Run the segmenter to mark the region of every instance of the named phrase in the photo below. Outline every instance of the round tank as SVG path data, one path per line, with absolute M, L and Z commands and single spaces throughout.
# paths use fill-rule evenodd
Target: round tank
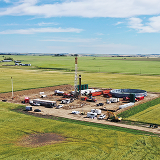
M 147 91 L 138 89 L 113 89 L 115 90 L 111 90 L 110 93 L 111 93 L 113 97 L 121 98 L 125 97 L 129 97 L 131 93 L 132 94 L 135 94 L 135 97 L 144 96 L 144 97 L 147 96 Z

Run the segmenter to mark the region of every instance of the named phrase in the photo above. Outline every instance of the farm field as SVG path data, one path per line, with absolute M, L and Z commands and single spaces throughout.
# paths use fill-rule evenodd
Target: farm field
M 98 72 L 111 73 L 116 73 L 134 75 L 134 74 L 143 75 L 159 75 L 160 71 L 160 58 L 135 58 L 129 57 L 125 58 L 121 57 L 78 57 L 78 70 L 81 71 L 96 73 Z M 0 60 L 2 60 L 6 57 L 10 57 L 14 59 L 15 60 L 19 60 L 23 63 L 29 63 L 33 66 L 30 68 L 44 69 L 59 70 L 70 71 L 74 71 L 75 66 L 75 62 L 74 57 L 64 57 L 44 56 L 27 56 L 11 55 L 8 55 L 4 56 L 0 56 Z M 14 65 L 13 61 L 8 63 L 2 62 L 4 63 L 0 63 L 0 66 L 10 64 Z M 23 68 L 21 67 L 15 66 L 12 68 Z
M 78 74 L 82 74 L 82 84 L 89 84 L 90 87 L 118 88 L 137 88 L 146 90 L 149 92 L 160 92 L 160 82 L 159 84 L 160 76 L 160 67 L 159 58 L 134 58 L 110 57 L 78 57 Z M 2 76 L 0 78 L 0 92 L 7 92 L 11 91 L 11 77 L 13 77 L 14 87 L 15 91 L 19 90 L 35 88 L 51 86 L 66 84 L 74 85 L 74 57 L 64 57 L 42 56 L 30 56 L 8 55 L 4 57 L 11 57 L 15 60 L 21 60 L 22 63 L 31 63 L 32 67 L 18 66 L 5 66 L 8 65 L 14 65 L 14 62 L 0 62 L 0 72 Z M 0 59 L 2 60 L 5 58 L 0 55 Z
M 1 68 L 0 67 L 0 72 L 2 76 L 0 78 L 0 92 L 11 92 L 12 88 L 11 87 L 11 77 L 13 78 L 14 90 L 14 91 L 26 89 L 37 88 L 67 84 L 74 85 L 74 72 L 54 71 L 49 71 L 37 69 L 35 70 L 23 69 Z M 150 76 L 130 75 L 118 74 L 96 73 L 90 73 L 80 72 L 77 74 L 81 74 L 82 78 L 82 83 L 85 84 L 89 84 L 89 87 L 115 88 L 119 89 L 124 88 L 130 88 L 137 89 L 137 88 L 141 89 L 146 90 L 149 92 L 160 92 L 160 76 Z
M 111 128 L 109 129 L 90 126 L 65 122 L 57 121 L 58 120 L 40 118 L 36 117 L 15 112 L 16 111 L 12 110 L 20 106 L 14 104 L 4 103 L 0 102 L 0 113 L 1 111 L 0 124 L 1 130 L 0 134 L 1 138 L 0 147 L 0 159 L 60 159 L 120 159 L 160 159 L 160 138 L 158 137 L 144 135 L 137 133 L 138 134 L 119 131 Z M 58 143 L 53 142 L 53 144 L 47 145 L 40 144 L 40 146 L 31 146 L 29 142 L 27 143 L 22 143 L 24 142 L 22 138 L 35 134 L 43 134 L 48 133 L 52 133 L 57 134 L 65 138 Z
M 159 117 L 160 113 L 160 104 L 159 104 L 157 105 L 156 105 L 145 110 L 134 115 L 127 118 L 126 119 L 126 120 L 137 121 L 143 122 L 156 124 L 160 125 L 160 115 Z

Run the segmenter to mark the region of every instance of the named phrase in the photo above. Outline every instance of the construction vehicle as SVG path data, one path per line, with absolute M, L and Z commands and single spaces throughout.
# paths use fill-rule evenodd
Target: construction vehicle
M 122 120 L 122 117 L 117 117 L 117 116 L 114 112 L 108 111 L 107 112 L 108 116 L 107 120 L 110 119 L 112 120 L 110 121 L 114 121 L 118 122 Z
M 86 95 L 85 97 L 81 97 L 82 102 L 83 101 L 96 102 L 97 101 L 96 98 L 90 97 L 88 98 Z
M 79 114 L 84 115 L 86 114 L 86 112 L 82 112 Z
M 97 102 L 98 101 L 94 98 L 90 98 L 85 101 L 93 102 Z
M 81 97 L 82 102 L 83 101 L 86 101 L 87 99 L 87 97 Z
M 72 98 L 74 96 L 71 94 L 64 93 L 63 96 L 63 98 Z

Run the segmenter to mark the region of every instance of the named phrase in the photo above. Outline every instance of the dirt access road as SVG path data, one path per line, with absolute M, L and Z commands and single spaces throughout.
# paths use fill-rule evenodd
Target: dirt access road
M 91 109 L 100 109 L 103 107 L 99 106 L 97 107 L 96 103 L 77 100 L 76 99 L 73 103 L 64 105 L 64 107 L 59 109 L 53 108 L 46 108 L 42 106 L 32 106 L 33 110 L 33 111 L 30 111 L 31 113 L 38 114 L 45 116 L 52 115 L 50 116 L 62 117 L 72 119 L 97 123 L 101 123 L 103 124 L 127 128 L 138 130 L 155 133 L 156 134 L 160 134 L 160 129 L 158 128 L 153 129 L 145 126 L 145 127 L 124 124 L 120 123 L 116 123 L 105 120 L 101 120 L 95 119 L 86 118 L 86 115 L 77 115 L 71 114 L 72 111 L 87 112 L 91 111 Z M 26 90 L 14 92 L 14 97 L 12 100 L 12 93 L 1 93 L 0 96 L 0 100 L 7 100 L 7 102 L 21 104 L 21 101 L 23 101 L 25 97 L 29 97 L 32 101 L 32 99 L 40 98 L 40 92 L 44 92 L 44 94 L 48 96 L 47 97 L 42 99 L 52 100 L 53 101 L 57 101 L 57 104 L 60 104 L 60 101 L 59 101 L 62 97 L 54 95 L 54 90 L 60 90 L 64 91 L 68 93 L 73 90 L 74 90 L 74 87 L 70 85 L 65 85 L 61 86 L 58 86 L 42 88 L 36 89 Z M 97 99 L 97 103 L 104 103 L 104 107 L 107 109 L 111 110 L 117 110 L 117 113 L 116 111 L 117 114 L 127 109 L 127 108 L 119 110 L 118 111 L 119 105 L 126 103 L 120 99 L 120 102 L 116 103 L 106 104 L 106 98 L 105 98 L 101 96 L 97 96 L 96 99 Z M 159 94 L 155 93 L 148 93 L 148 96 L 143 100 L 135 103 L 135 105 L 149 101 L 160 96 Z M 34 113 L 34 109 L 39 109 L 43 112 L 36 113 L 35 111 Z M 106 114 L 106 111 L 102 110 L 102 114 Z M 26 104 L 27 106 L 30 104 Z

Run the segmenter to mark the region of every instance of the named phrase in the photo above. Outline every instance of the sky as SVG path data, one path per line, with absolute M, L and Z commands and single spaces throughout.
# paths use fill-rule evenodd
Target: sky
M 0 0 L 0 52 L 6 53 L 10 52 L 17 53 L 56 53 L 99 54 L 121 54 L 125 55 L 132 54 L 160 54 L 160 0 Z

